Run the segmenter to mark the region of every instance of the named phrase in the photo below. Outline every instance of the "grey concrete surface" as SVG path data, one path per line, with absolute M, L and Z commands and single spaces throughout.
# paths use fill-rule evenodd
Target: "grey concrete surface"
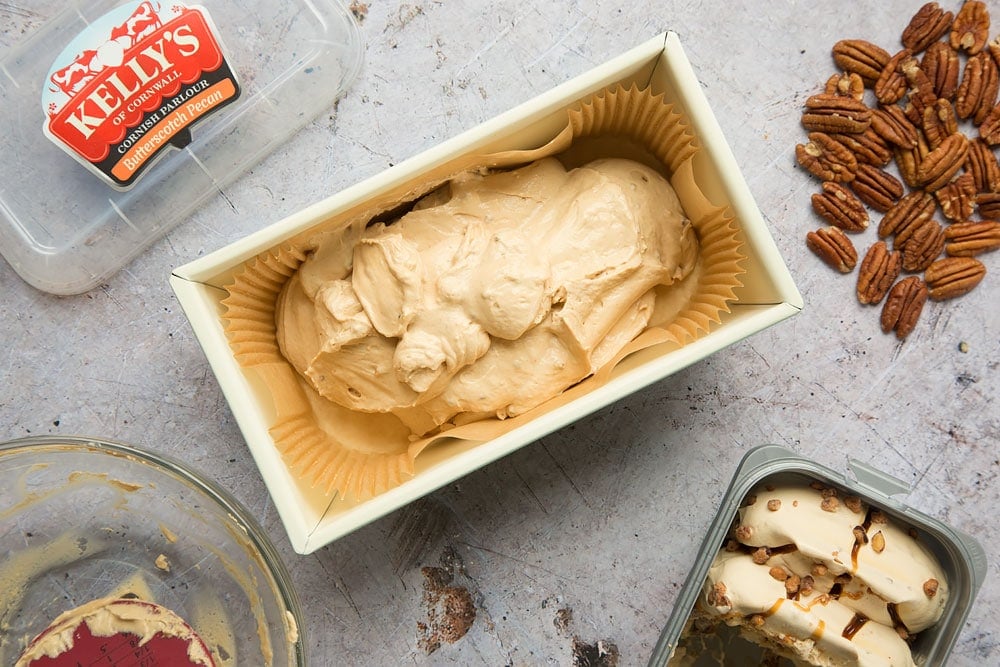
M 107 437 L 181 458 L 232 491 L 265 526 L 289 568 L 305 609 L 309 653 L 314 665 L 572 665 L 602 649 L 622 665 L 645 664 L 737 462 L 751 446 L 781 443 L 842 472 L 852 456 L 873 464 L 914 486 L 907 502 L 981 539 L 990 556 L 989 574 L 953 654 L 952 665 L 1000 665 L 1000 402 L 999 254 L 983 258 L 990 272 L 981 287 L 956 302 L 929 303 L 915 332 L 904 344 L 879 332 L 877 310 L 855 302 L 853 279 L 837 276 L 805 248 L 804 234 L 820 224 L 808 204 L 818 184 L 794 164 L 794 147 L 805 135 L 798 122 L 803 103 L 835 70 L 829 48 L 841 37 L 863 37 L 894 51 L 905 22 L 921 3 L 896 0 L 878 3 L 578 0 L 468 2 L 371 0 L 357 7 L 367 52 L 365 69 L 341 101 L 99 288 L 77 297 L 54 297 L 27 286 L 7 264 L 0 261 L 0 439 L 36 434 L 82 434 Z M 666 30 L 676 30 L 806 304 L 802 313 L 529 446 L 307 557 L 294 554 L 231 413 L 166 280 L 171 270 L 479 123 Z M 455 572 L 453 585 L 467 590 L 477 616 L 468 634 L 429 653 L 421 625 L 429 622 L 427 566 Z M 0 48 L 14 45 L 54 11 L 54 1 L 0 1 Z

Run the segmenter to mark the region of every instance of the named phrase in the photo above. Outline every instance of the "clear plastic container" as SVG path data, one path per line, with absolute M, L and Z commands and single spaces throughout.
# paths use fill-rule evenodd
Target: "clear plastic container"
M 796 481 L 806 484 L 817 481 L 859 497 L 871 506 L 880 509 L 898 524 L 917 529 L 925 546 L 934 554 L 946 575 L 949 586 L 949 600 L 941 617 L 935 625 L 920 632 L 911 647 L 916 665 L 944 665 L 960 633 L 987 572 L 986 554 L 982 546 L 973 538 L 911 507 L 896 497 L 910 491 L 908 485 L 862 462 L 851 460 L 853 479 L 777 445 L 765 445 L 749 451 L 739 466 L 701 546 L 697 560 L 688 576 L 648 663 L 650 667 L 669 667 L 708 571 L 725 541 L 738 509 L 746 495 L 757 485 Z M 760 664 L 760 649 L 721 624 L 717 646 L 713 644 L 711 654 L 688 656 L 686 664 Z M 729 662 L 721 663 L 713 656 L 723 652 Z
M 288 0 L 278 3 L 256 3 L 252 6 L 230 0 L 204 0 L 198 3 L 212 18 L 227 61 L 237 76 L 243 93 L 235 101 L 192 128 L 192 141 L 182 150 L 168 150 L 126 192 L 114 188 L 79 163 L 43 134 L 42 94 L 54 56 L 65 48 L 86 26 L 123 3 L 119 0 L 72 3 L 11 51 L 0 56 L 0 253 L 29 284 L 55 294 L 79 294 L 100 284 L 321 112 L 326 111 L 357 75 L 362 65 L 363 47 L 358 27 L 349 10 L 337 0 Z

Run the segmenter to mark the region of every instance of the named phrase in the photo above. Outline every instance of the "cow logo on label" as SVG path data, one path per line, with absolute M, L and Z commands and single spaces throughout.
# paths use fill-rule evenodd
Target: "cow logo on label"
M 225 58 L 211 18 L 202 7 L 172 3 L 169 8 L 151 0 L 126 3 L 93 22 L 62 51 L 50 69 L 41 99 L 46 118 L 42 130 L 50 139 L 117 189 L 127 189 L 169 148 L 183 149 L 191 140 L 191 126 L 237 99 L 241 91 L 237 80 Z

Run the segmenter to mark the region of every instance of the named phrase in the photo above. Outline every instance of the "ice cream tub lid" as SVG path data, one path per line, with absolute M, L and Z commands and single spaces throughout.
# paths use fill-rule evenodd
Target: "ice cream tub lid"
M 22 278 L 39 289 L 56 294 L 82 293 L 100 284 L 324 110 L 328 110 L 359 73 L 364 55 L 360 32 L 351 12 L 338 0 L 294 0 L 251 7 L 228 0 L 205 0 L 197 4 L 151 0 L 107 0 L 84 4 L 72 3 L 0 57 L 0 126 L 4 153 L 15 158 L 0 162 L 0 252 Z
M 917 531 L 921 542 L 939 562 L 948 585 L 948 600 L 938 622 L 917 634 L 911 648 L 916 664 L 944 664 L 957 639 L 987 572 L 986 556 L 983 547 L 972 537 L 908 505 L 901 497 L 910 491 L 909 485 L 862 461 L 852 460 L 848 463 L 850 475 L 840 473 L 781 446 L 763 445 L 749 451 L 741 461 L 701 544 L 697 558 L 680 592 L 648 663 L 651 667 L 678 664 L 673 661 L 694 609 L 717 555 L 724 549 L 741 507 L 748 497 L 763 487 L 770 489 L 788 482 L 825 485 L 859 498 L 873 509 L 883 512 L 892 521 Z M 756 648 L 746 642 L 744 647 L 748 658 Z M 739 654 L 730 647 L 727 653 Z M 689 661 L 683 664 L 703 664 Z

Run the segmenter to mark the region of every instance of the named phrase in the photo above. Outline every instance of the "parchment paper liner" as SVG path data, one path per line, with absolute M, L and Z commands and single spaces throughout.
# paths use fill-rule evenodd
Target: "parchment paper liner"
M 728 309 L 744 271 L 738 227 L 730 211 L 710 204 L 694 180 L 692 160 L 700 149 L 682 113 L 660 95 L 620 85 L 600 92 L 568 112 L 567 126 L 548 143 L 538 148 L 481 155 L 464 155 L 329 220 L 250 260 L 227 288 L 225 330 L 240 366 L 254 371 L 271 393 L 276 416 L 269 432 L 290 469 L 311 486 L 359 502 L 402 483 L 413 474 L 415 458 L 436 442 L 451 438 L 485 442 L 507 432 L 608 382 L 626 356 L 657 345 L 668 351 L 707 333 Z M 415 441 L 393 415 L 370 415 L 347 410 L 320 397 L 282 356 L 277 344 L 274 319 L 277 297 L 287 279 L 293 275 L 324 232 L 367 221 L 433 190 L 453 176 L 470 169 L 519 166 L 555 154 L 570 167 L 597 156 L 629 157 L 643 161 L 668 176 L 697 231 L 700 244 L 700 271 L 693 297 L 671 322 L 648 328 L 597 373 L 529 412 L 504 420 L 493 418 L 455 425 Z

